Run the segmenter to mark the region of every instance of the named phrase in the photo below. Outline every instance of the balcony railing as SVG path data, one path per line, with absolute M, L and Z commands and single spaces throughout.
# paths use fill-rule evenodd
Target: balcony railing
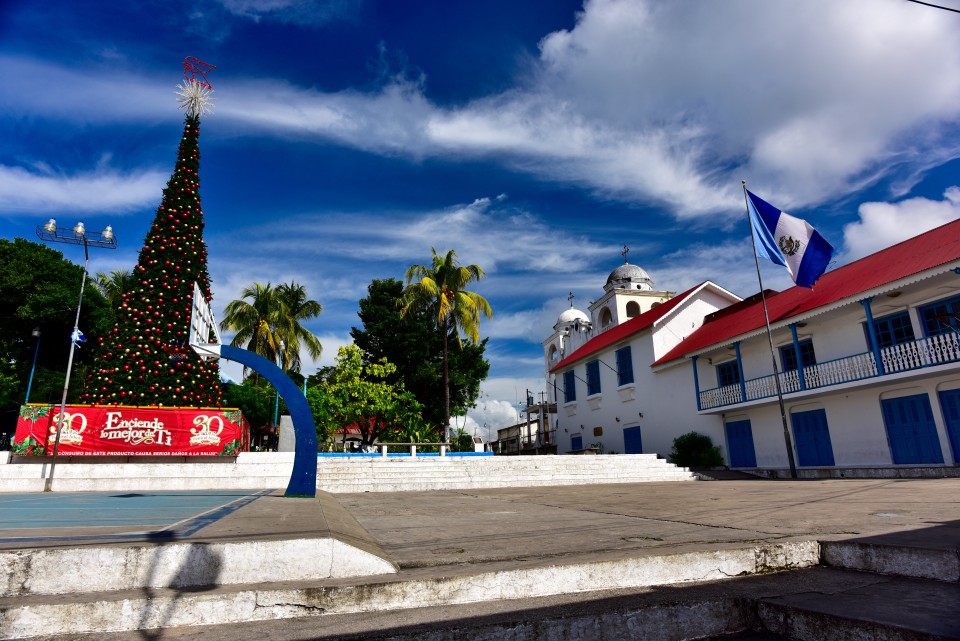
M 809 366 L 803 368 L 805 386 L 801 387 L 798 370 L 779 373 L 781 391 L 785 394 L 806 390 L 816 389 L 912 370 L 935 366 L 960 360 L 960 333 L 947 333 L 880 349 L 880 358 L 883 368 L 882 375 L 878 370 L 873 352 L 866 352 Z M 773 375 L 769 375 L 744 381 L 745 400 L 739 384 L 723 386 L 700 392 L 700 408 L 706 410 L 776 396 L 776 388 Z

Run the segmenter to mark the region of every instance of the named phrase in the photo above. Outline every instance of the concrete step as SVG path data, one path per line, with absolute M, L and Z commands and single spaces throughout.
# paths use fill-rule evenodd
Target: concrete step
M 960 548 L 957 541 L 941 540 L 937 546 L 922 546 L 923 541 L 914 532 L 884 534 L 880 537 L 861 539 L 854 541 L 829 541 L 821 543 L 821 562 L 827 566 L 867 571 L 885 574 L 950 582 L 960 582 Z
M 924 548 L 916 532 L 902 532 L 853 541 L 795 542 L 657 556 L 615 556 L 588 561 L 534 561 L 408 569 L 391 575 L 270 582 L 267 573 L 256 584 L 206 585 L 200 580 L 177 582 L 170 577 L 194 576 L 204 565 L 198 556 L 159 552 L 168 561 L 151 563 L 164 574 L 126 589 L 95 593 L 101 577 L 92 577 L 84 592 L 39 594 L 33 582 L 8 581 L 7 597 L 0 598 L 0 639 L 38 638 L 53 634 L 96 634 L 105 641 L 136 631 L 164 629 L 163 638 L 245 639 L 264 638 L 262 626 L 270 626 L 272 639 L 478 639 L 500 640 L 655 638 L 668 641 L 750 633 L 749 641 L 789 638 L 795 641 L 843 640 L 940 641 L 960 639 L 960 625 L 953 615 L 960 598 L 956 549 L 939 534 Z M 53 585 L 69 573 L 89 577 L 90 560 L 72 564 L 53 556 L 31 568 Z M 293 557 L 268 551 L 261 554 L 276 566 L 302 565 L 309 551 L 292 550 Z M 102 558 L 102 568 L 118 565 L 118 559 Z M 289 636 L 276 634 L 277 625 L 290 630 Z M 136 567 L 141 561 L 121 560 Z
M 813 566 L 819 560 L 819 547 L 813 541 L 651 557 L 643 556 L 558 565 L 531 563 L 480 569 L 470 566 L 448 567 L 438 576 L 435 567 L 361 579 L 324 580 L 209 587 L 194 585 L 187 589 L 147 587 L 109 592 L 90 592 L 59 595 L 22 595 L 0 598 L 0 639 L 19 639 L 54 634 L 82 634 L 219 624 L 230 624 L 311 616 L 343 615 L 362 612 L 390 612 L 434 606 L 455 606 L 485 602 L 522 601 L 533 598 L 611 590 L 673 585 Z
M 252 618 L 241 623 L 191 626 L 167 625 L 162 632 L 147 630 L 97 633 L 97 641 L 141 641 L 145 638 L 162 638 L 166 641 L 249 641 L 265 639 L 292 641 L 346 641 L 354 639 L 404 641 L 519 641 L 655 639 L 659 641 L 854 641 L 945 641 L 958 639 L 953 618 L 957 586 L 931 581 L 884 577 L 861 572 L 818 568 L 781 573 L 675 585 L 668 588 L 611 590 L 417 608 L 341 613 L 311 611 L 292 618 Z M 171 623 L 193 607 L 192 595 L 183 595 L 179 602 L 154 605 Z M 42 638 L 48 641 L 88 638 L 74 633 Z M 154 613 L 139 613 L 145 621 Z M 260 604 L 270 605 L 265 597 Z
M 900 577 L 825 596 L 817 593 L 804 593 L 761 599 L 758 604 L 758 615 L 765 629 L 797 641 L 820 641 L 824 639 L 881 639 L 885 641 L 943 641 L 960 639 L 960 623 L 955 616 L 960 599 L 960 585 L 930 580 L 910 579 Z

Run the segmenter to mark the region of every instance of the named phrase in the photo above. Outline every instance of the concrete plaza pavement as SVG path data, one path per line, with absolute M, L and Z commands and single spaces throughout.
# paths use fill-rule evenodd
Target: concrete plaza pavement
M 877 480 L 734 481 L 608 485 L 337 495 L 338 499 L 401 568 L 431 567 L 498 563 L 531 563 L 627 555 L 657 555 L 731 548 L 761 542 L 862 539 L 883 536 L 921 547 L 960 549 L 960 479 L 885 479 Z
M 332 588 L 370 593 L 377 588 L 454 580 L 458 577 L 497 576 L 497 572 L 548 568 L 558 579 L 562 572 L 594 573 L 641 559 L 718 559 L 748 549 L 808 542 L 837 542 L 894 549 L 906 575 L 941 579 L 931 583 L 894 582 L 871 574 L 823 568 L 704 582 L 678 576 L 676 585 L 621 587 L 603 591 L 546 593 L 525 598 L 481 600 L 469 603 L 350 612 L 196 627 L 175 625 L 162 630 L 96 633 L 96 638 L 112 641 L 152 638 L 175 639 L 311 639 L 384 638 L 434 638 L 416 632 L 439 627 L 512 625 L 540 617 L 595 617 L 607 612 L 624 618 L 643 604 L 660 607 L 723 602 L 728 610 L 731 598 L 782 600 L 809 599 L 811 594 L 865 616 L 914 619 L 935 638 L 960 638 L 960 625 L 936 618 L 936 613 L 960 603 L 960 479 L 883 479 L 873 480 L 741 481 L 691 482 L 325 495 L 317 501 L 263 497 L 250 501 L 189 536 L 208 542 L 282 536 L 281 532 L 307 534 L 317 527 L 351 536 L 356 546 L 380 553 L 400 569 L 396 575 L 298 582 L 304 590 Z M 81 531 L 62 528 L 56 533 L 68 537 Z M 332 526 L 320 518 L 325 511 L 334 517 Z M 130 544 L 104 539 L 97 546 Z M 75 634 L 49 639 L 88 638 Z M 844 547 L 831 553 L 842 558 Z M 0 528 L 0 544 L 8 531 Z

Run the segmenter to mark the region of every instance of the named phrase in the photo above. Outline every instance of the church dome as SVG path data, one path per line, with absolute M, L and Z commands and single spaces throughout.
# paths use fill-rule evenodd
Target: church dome
M 629 263 L 624 263 L 612 271 L 609 276 L 604 287 L 605 292 L 615 288 L 642 289 L 652 289 L 653 282 L 648 273 L 640 267 Z
M 558 318 L 557 325 L 561 325 L 573 323 L 578 320 L 582 322 L 588 322 L 589 318 L 583 311 L 570 307 L 562 312 Z

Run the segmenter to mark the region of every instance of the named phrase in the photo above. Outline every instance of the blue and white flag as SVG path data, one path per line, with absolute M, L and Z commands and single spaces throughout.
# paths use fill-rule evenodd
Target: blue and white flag
M 82 343 L 86 341 L 85 337 L 82 332 L 79 328 L 75 328 L 71 335 L 71 341 L 76 344 L 77 343 Z
M 749 208 L 757 255 L 787 268 L 794 282 L 799 286 L 812 287 L 815 282 L 826 270 L 834 251 L 833 247 L 807 222 L 781 211 L 747 190 Z

